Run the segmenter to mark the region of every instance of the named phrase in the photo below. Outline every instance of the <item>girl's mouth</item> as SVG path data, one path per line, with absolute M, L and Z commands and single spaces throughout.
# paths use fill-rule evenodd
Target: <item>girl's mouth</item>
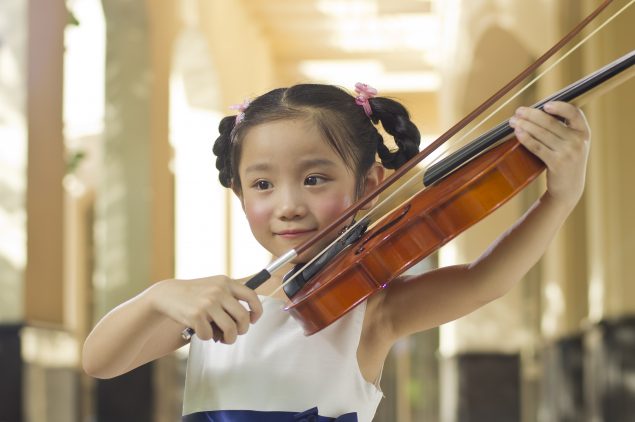
M 290 230 L 285 230 L 275 233 L 279 236 L 286 239 L 293 239 L 297 238 L 311 234 L 315 232 L 315 229 L 294 229 Z

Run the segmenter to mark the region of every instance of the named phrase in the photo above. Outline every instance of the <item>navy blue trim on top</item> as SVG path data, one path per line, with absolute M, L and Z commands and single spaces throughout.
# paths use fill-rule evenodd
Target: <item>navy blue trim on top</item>
M 358 422 L 357 416 L 356 412 L 347 413 L 336 418 L 319 416 L 317 406 L 302 412 L 272 411 L 231 410 L 197 412 L 183 416 L 182 422 Z

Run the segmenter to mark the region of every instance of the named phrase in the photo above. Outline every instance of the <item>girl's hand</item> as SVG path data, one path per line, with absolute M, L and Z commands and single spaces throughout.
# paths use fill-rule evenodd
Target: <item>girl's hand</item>
M 155 310 L 188 327 L 194 329 L 198 337 L 203 340 L 208 340 L 214 338 L 221 338 L 225 344 L 233 344 L 238 336 L 247 332 L 250 323 L 255 323 L 262 314 L 262 305 L 256 293 L 251 289 L 225 276 L 216 276 L 190 280 L 164 280 L 152 286 L 152 304 Z M 223 333 L 214 333 L 212 322 L 220 329 Z M 249 307 L 248 311 L 239 301 L 245 301 Z
M 519 142 L 544 162 L 547 167 L 547 190 L 550 196 L 573 208 L 583 193 L 587 160 L 590 146 L 590 129 L 583 113 L 579 108 L 567 103 L 554 101 L 544 105 L 545 112 L 535 108 L 520 107 L 509 121 L 510 126 L 515 129 L 515 135 Z M 560 118 L 564 121 L 558 120 L 555 116 Z

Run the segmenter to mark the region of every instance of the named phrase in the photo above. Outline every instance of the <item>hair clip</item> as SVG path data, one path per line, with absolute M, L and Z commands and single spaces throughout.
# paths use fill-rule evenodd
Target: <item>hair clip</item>
M 355 91 L 358 95 L 355 99 L 356 104 L 362 106 L 367 116 L 370 117 L 372 114 L 372 110 L 368 99 L 375 97 L 377 95 L 378 91 L 374 88 L 366 84 L 359 82 L 355 84 Z
M 229 106 L 230 109 L 239 111 L 238 112 L 236 119 L 235 124 L 239 124 L 244 118 L 244 113 L 248 106 L 250 105 L 251 101 L 250 99 L 245 99 L 242 103 Z

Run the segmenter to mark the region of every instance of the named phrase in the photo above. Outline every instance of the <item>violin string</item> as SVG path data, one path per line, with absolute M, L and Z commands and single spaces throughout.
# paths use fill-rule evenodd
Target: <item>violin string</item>
M 463 141 L 468 136 L 490 119 L 503 108 L 534 84 L 563 60 L 571 54 L 634 3 L 635 0 L 630 0 L 626 5 L 621 8 L 575 45 L 560 58 L 531 80 L 530 82 L 493 111 L 461 137 L 456 143 L 457 144 Z M 427 166 L 421 166 L 417 172 L 405 183 L 401 185 L 371 209 L 367 213 L 363 218 L 356 222 L 341 233 L 330 243 L 305 264 L 288 279 L 274 290 L 270 295 L 275 295 L 289 283 L 302 273 L 302 271 L 318 259 L 329 249 L 360 224 L 366 219 L 377 212 L 380 208 L 408 187 L 423 174 Z M 449 149 L 433 159 L 432 163 L 436 162 L 449 153 Z M 388 214 L 376 221 L 378 222 L 389 214 Z

